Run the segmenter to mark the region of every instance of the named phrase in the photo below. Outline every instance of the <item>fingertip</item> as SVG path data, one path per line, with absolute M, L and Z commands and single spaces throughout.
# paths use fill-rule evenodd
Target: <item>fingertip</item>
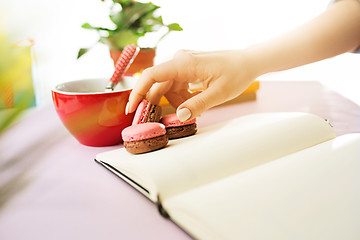
M 127 102 L 125 109 L 125 115 L 128 115 L 129 111 L 129 102 Z
M 135 111 L 137 106 L 142 99 L 141 97 L 139 100 L 139 97 L 135 96 L 132 94 L 131 93 L 128 101 L 128 102 L 126 106 L 126 114 L 127 114 L 131 113 Z
M 134 103 L 128 102 L 128 105 L 127 114 L 132 113 L 136 110 L 138 105 L 139 105 L 140 101 L 138 101 Z
M 193 96 L 181 104 L 178 108 L 177 112 L 179 112 L 179 119 L 181 122 L 180 118 L 185 119 L 187 119 L 184 121 L 188 121 L 193 119 L 199 116 L 205 111 L 218 103 L 219 97 L 217 92 L 209 88 L 206 90 L 198 93 L 193 95 Z M 188 110 L 180 111 L 183 109 L 187 109 Z
M 155 83 L 153 79 L 149 73 L 151 72 L 150 69 L 145 69 L 135 84 L 135 85 L 131 91 L 128 102 L 129 106 L 128 107 L 128 113 L 132 113 L 136 110 L 137 106 L 145 97 L 152 85 Z
M 136 110 L 141 101 L 144 99 L 148 100 L 147 98 L 147 94 L 144 96 L 140 94 L 133 92 L 132 92 L 129 97 L 129 99 L 126 108 L 127 114 L 132 113 Z
M 182 122 L 186 122 L 188 119 L 189 121 L 192 115 L 191 111 L 187 108 L 180 108 L 182 109 L 178 109 L 177 112 L 178 119 Z

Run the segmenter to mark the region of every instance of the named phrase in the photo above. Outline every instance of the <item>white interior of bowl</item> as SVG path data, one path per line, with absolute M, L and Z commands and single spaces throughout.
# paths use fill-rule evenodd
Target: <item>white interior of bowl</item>
M 62 83 L 57 85 L 53 90 L 57 92 L 68 94 L 93 94 L 106 93 L 105 89 L 109 82 L 109 79 L 101 78 L 103 79 L 88 79 L 72 81 Z M 132 89 L 134 86 L 137 80 L 135 78 L 131 77 L 124 77 L 116 86 L 113 92 L 117 92 Z

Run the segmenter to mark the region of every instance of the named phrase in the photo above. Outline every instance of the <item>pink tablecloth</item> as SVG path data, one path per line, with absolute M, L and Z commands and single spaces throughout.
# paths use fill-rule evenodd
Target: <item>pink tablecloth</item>
M 35 111 L 20 122 L 11 128 L 0 137 L 0 159 L 1 167 L 0 180 L 1 186 L 15 175 L 19 176 L 7 194 L 1 193 L 0 200 L 5 205 L 0 205 L 0 239 L 4 240 L 29 239 L 189 239 L 190 237 L 173 223 L 161 217 L 156 208 L 151 202 L 131 187 L 99 165 L 93 161 L 94 157 L 97 153 L 122 147 L 122 145 L 102 148 L 94 148 L 81 145 L 63 127 L 52 106 L 49 106 Z M 336 93 L 325 88 L 317 82 L 262 82 L 258 94 L 257 100 L 214 108 L 204 113 L 198 120 L 199 128 L 236 117 L 257 112 L 292 111 L 311 112 L 329 120 L 334 127 L 338 135 L 353 132 L 360 132 L 360 107 Z M 10 166 L 4 167 L 4 162 L 11 162 Z

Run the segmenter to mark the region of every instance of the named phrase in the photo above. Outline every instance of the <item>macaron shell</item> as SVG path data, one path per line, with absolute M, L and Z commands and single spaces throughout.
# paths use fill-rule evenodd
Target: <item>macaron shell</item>
M 144 123 L 130 126 L 124 129 L 121 134 L 122 134 L 123 141 L 130 142 L 135 141 L 139 141 L 156 137 L 161 136 L 166 134 L 166 130 L 164 125 L 160 123 L 156 122 L 147 122 L 149 123 Z
M 196 123 L 192 123 L 194 124 L 180 126 L 174 127 L 167 127 L 166 130 L 166 135 L 167 135 L 169 139 L 175 139 L 189 136 L 194 135 L 197 131 L 197 127 Z
M 168 138 L 167 135 L 164 135 L 156 137 L 139 141 L 135 141 L 129 142 L 124 141 L 124 146 L 126 150 L 130 153 L 135 154 L 139 154 L 148 152 L 160 149 L 166 146 L 168 142 Z
M 178 118 L 176 114 L 177 113 L 172 113 L 174 114 L 170 114 L 163 117 L 162 118 L 160 121 L 161 123 L 165 125 L 165 127 L 175 127 L 179 126 L 190 125 L 194 123 L 196 123 L 196 118 L 193 119 L 189 121 L 185 122 L 181 122 Z
M 138 106 L 133 119 L 132 125 L 140 124 L 145 122 L 144 120 L 149 112 L 150 107 L 151 103 L 149 101 L 143 100 Z

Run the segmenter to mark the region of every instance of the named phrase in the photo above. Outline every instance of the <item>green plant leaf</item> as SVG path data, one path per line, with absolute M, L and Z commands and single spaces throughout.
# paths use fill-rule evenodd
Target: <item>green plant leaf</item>
M 110 9 L 109 17 L 111 21 L 115 24 L 117 29 L 121 29 L 123 25 L 124 14 L 124 10 L 123 12 L 124 7 L 119 8 L 118 3 L 114 3 L 112 7 Z
M 148 32 L 155 32 L 159 30 L 160 28 L 165 26 L 163 23 L 162 18 L 161 16 L 157 17 L 155 17 L 151 14 L 148 14 L 140 19 L 140 25 L 138 29 L 136 29 L 137 34 L 141 34 L 143 35 Z
M 155 46 L 156 48 L 157 46 L 161 40 L 165 38 L 171 31 L 181 31 L 183 30 L 178 23 L 173 23 L 168 25 L 167 24 L 168 30 L 161 38 L 160 36 L 160 38 L 157 42 Z
M 183 30 L 179 24 L 177 23 L 173 23 L 166 26 L 168 27 L 170 31 L 182 31 Z
M 114 3 L 119 3 L 122 7 L 122 8 L 126 7 L 134 2 L 132 1 L 134 0 L 113 0 Z
M 120 31 L 113 35 L 108 39 L 111 43 L 112 46 L 116 46 L 117 49 L 123 49 L 126 45 L 133 44 L 137 45 L 137 43 L 139 36 L 135 33 L 129 29 L 128 30 L 124 30 Z
M 123 11 L 123 28 L 127 28 L 134 24 L 137 21 L 142 17 L 153 12 L 160 7 L 150 3 L 139 3 L 137 4 L 132 6 L 132 7 L 125 11 Z
M 78 59 L 83 55 L 89 51 L 89 48 L 80 48 L 78 52 L 77 59 Z
M 109 17 L 112 22 L 117 26 L 117 30 L 118 29 L 124 28 L 122 27 L 123 25 L 122 21 L 123 17 L 121 13 L 120 15 L 118 12 L 113 13 L 109 14 Z
M 81 27 L 85 29 L 93 29 L 95 28 L 88 23 L 84 23 L 84 25 L 83 23 Z
M 84 23 L 81 27 L 85 29 L 95 30 L 100 31 L 104 31 L 109 32 L 109 33 L 114 31 L 114 30 L 106 28 L 100 27 L 95 27 L 91 25 L 88 23 Z
M 148 15 L 144 16 L 140 19 L 141 25 L 158 25 L 165 26 L 162 20 L 162 16 L 156 17 L 151 14 L 146 14 Z

